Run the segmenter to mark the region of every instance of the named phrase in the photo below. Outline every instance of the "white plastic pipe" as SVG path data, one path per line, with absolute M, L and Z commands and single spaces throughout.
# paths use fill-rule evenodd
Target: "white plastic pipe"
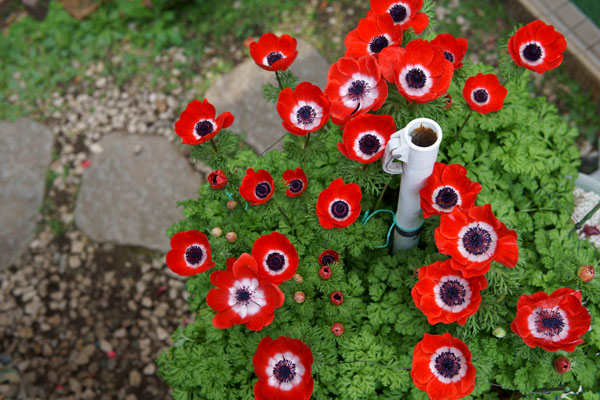
M 423 224 L 423 217 L 420 205 L 420 189 L 424 186 L 426 179 L 432 174 L 442 137 L 442 130 L 436 122 L 427 118 L 421 118 L 410 121 L 405 128 L 398 131 L 392 135 L 386 147 L 383 159 L 383 168 L 386 172 L 394 174 L 402 174 L 396 218 L 393 251 L 411 248 L 418 244 L 421 228 Z M 430 128 L 436 135 L 426 148 L 413 142 L 417 139 L 413 136 L 416 129 L 421 127 Z

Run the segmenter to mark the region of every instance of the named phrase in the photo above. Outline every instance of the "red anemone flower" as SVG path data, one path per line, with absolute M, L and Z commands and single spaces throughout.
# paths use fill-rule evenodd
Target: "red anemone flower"
M 277 232 L 259 237 L 254 243 L 252 247 L 252 255 L 256 260 L 258 264 L 258 274 L 260 278 L 266 282 L 273 283 L 277 285 L 293 277 L 297 270 L 299 262 L 298 254 L 296 249 L 286 236 Z
M 320 266 L 329 266 L 339 261 L 339 254 L 335 251 L 331 249 L 327 249 L 320 254 L 319 258 L 319 262 Z
M 454 71 L 452 63 L 445 58 L 444 53 L 441 47 L 420 39 L 416 39 L 407 44 L 405 51 L 399 51 L 392 48 L 383 50 L 378 57 L 385 79 L 395 83 L 400 93 L 410 102 L 424 103 L 435 99 L 445 94 L 449 87 Z
M 316 213 L 319 219 L 321 226 L 326 229 L 337 228 L 344 228 L 352 224 L 359 216 L 361 209 L 360 203 L 362 196 L 361 188 L 357 184 L 351 183 L 346 185 L 341 177 L 331 182 L 328 188 L 324 190 L 319 194 L 316 208 Z
M 358 58 L 362 56 L 371 55 L 377 56 L 378 53 L 388 46 L 400 46 L 402 42 L 402 35 L 403 31 L 401 27 L 395 24 L 392 18 L 389 14 L 377 15 L 371 13 L 359 21 L 357 28 L 349 32 L 345 39 L 346 52 L 344 56 Z
M 477 312 L 481 302 L 480 291 L 488 287 L 486 278 L 482 275 L 465 279 L 460 272 L 453 270 L 450 266 L 450 260 L 444 260 L 419 268 L 419 279 L 411 292 L 415 304 L 427 317 L 429 324 L 434 325 L 440 322 L 447 324 L 456 322 L 460 325 L 464 325 L 469 317 Z
M 464 208 L 469 208 L 473 206 L 476 200 L 478 194 L 481 190 L 481 185 L 467 178 L 467 172 L 466 168 L 459 164 L 455 164 L 447 165 L 443 163 L 435 162 L 433 172 L 428 178 L 425 185 L 420 191 L 421 200 L 420 202 L 424 217 L 428 218 L 435 215 L 441 215 L 445 213 L 449 213 L 457 206 Z
M 234 116 L 228 112 L 221 113 L 215 120 L 216 111 L 214 106 L 205 99 L 201 102 L 198 100 L 194 100 L 188 104 L 186 108 L 181 114 L 179 119 L 175 124 L 175 131 L 178 136 L 182 138 L 182 144 L 196 145 L 203 143 L 213 138 L 219 131 L 232 125 L 234 121 Z
M 556 68 L 562 63 L 563 57 L 563 52 L 566 50 L 567 44 L 562 34 L 554 30 L 554 26 L 545 24 L 542 20 L 536 20 L 517 30 L 515 34 L 509 39 L 508 46 L 508 50 L 514 62 L 518 65 L 542 74 L 547 71 Z
M 221 329 L 226 329 L 234 325 L 245 324 L 248 329 L 256 331 L 272 323 L 275 309 L 281 307 L 285 298 L 280 289 L 274 284 L 263 281 L 259 278 L 256 259 L 245 252 L 227 269 L 213 272 L 210 277 L 211 283 L 217 287 L 210 290 L 206 298 L 207 305 L 217 312 L 212 321 L 214 327 Z
M 268 71 L 286 70 L 293 62 L 298 55 L 296 39 L 290 36 L 285 34 L 280 37 L 278 37 L 272 33 L 264 33 L 257 42 L 250 43 L 249 48 L 251 56 L 256 64 L 260 67 Z
M 388 95 L 387 83 L 382 78 L 381 71 L 376 60 L 370 56 L 364 56 L 357 59 L 349 57 L 343 57 L 331 65 L 328 74 L 328 81 L 324 92 L 331 101 L 331 116 L 334 123 L 341 125 L 354 116 L 378 109 L 382 106 Z
M 209 174 L 207 179 L 209 184 L 212 189 L 223 189 L 226 185 L 228 181 L 228 179 L 224 171 L 220 170 L 215 170 L 209 173 Z
M 265 170 L 261 169 L 256 172 L 250 168 L 246 172 L 239 189 L 241 196 L 252 205 L 257 205 L 265 203 L 273 196 L 274 190 L 274 181 L 272 176 Z
M 196 230 L 188 230 L 190 231 L 180 232 L 173 235 L 170 241 L 171 250 L 167 253 L 166 262 L 170 269 L 175 273 L 182 276 L 190 276 L 207 271 L 215 265 L 211 258 L 211 249 L 207 236 L 203 233 Z
M 308 82 L 302 82 L 297 86 L 295 90 L 288 88 L 283 89 L 279 95 L 277 105 L 277 110 L 281 118 L 284 129 L 297 136 L 305 136 L 309 133 L 319 130 L 328 122 L 330 113 L 330 101 L 323 93 L 319 87 Z
M 474 390 L 476 371 L 471 361 L 471 353 L 465 343 L 447 333 L 440 335 L 432 335 L 425 333 L 423 339 L 417 343 L 413 353 L 411 376 L 416 387 L 426 392 L 430 400 L 456 400 L 468 395 Z
M 436 245 L 440 253 L 451 255 L 450 266 L 456 270 L 460 270 L 465 278 L 484 274 L 488 272 L 492 261 L 496 261 L 510 268 L 516 265 L 518 258 L 517 234 L 514 230 L 510 230 L 493 215 L 491 205 L 487 204 L 483 206 L 477 206 L 467 209 L 456 207 L 450 214 L 442 214 L 440 224 L 434 233 Z
M 344 126 L 343 137 L 342 136 L 343 143 L 338 143 L 337 146 L 340 152 L 349 159 L 363 163 L 369 163 L 377 161 L 382 157 L 384 149 L 392 134 L 396 132 L 396 126 L 393 118 L 389 115 L 385 115 L 363 114 L 356 117 L 351 120 Z
M 288 188 L 286 192 L 286 196 L 291 197 L 296 197 L 303 193 L 306 189 L 307 185 L 307 177 L 304 171 L 299 167 L 294 170 L 285 170 L 282 177 L 282 181 L 285 181 Z
M 439 45 L 443 49 L 445 58 L 452 63 L 454 68 L 457 69 L 463 66 L 462 61 L 464 57 L 468 47 L 467 39 L 463 38 L 456 38 L 450 34 L 444 33 L 436 36 L 431 42 L 432 44 Z
M 312 394 L 314 385 L 312 374 L 313 355 L 309 347 L 303 341 L 286 337 L 280 337 L 274 340 L 270 337 L 265 337 L 259 343 L 256 352 L 253 357 L 253 364 L 258 380 L 254 387 L 255 400 L 309 400 Z
M 412 26 L 416 34 L 420 34 L 428 25 L 429 21 L 428 15 L 420 11 L 423 5 L 423 0 L 371 0 L 370 3 L 372 12 L 378 15 L 387 14 L 391 15 L 394 23 L 404 30 L 405 30 Z
M 469 77 L 466 81 L 463 90 L 463 96 L 465 100 L 472 109 L 477 112 L 483 114 L 500 110 L 503 106 L 504 100 L 507 94 L 507 89 L 499 83 L 498 79 L 495 74 L 484 74 L 480 73 L 473 77 Z
M 581 338 L 590 328 L 591 315 L 581 303 L 581 292 L 568 288 L 559 288 L 549 295 L 544 292 L 538 292 L 531 295 L 523 295 L 518 299 L 516 316 L 511 325 L 513 332 L 521 337 L 527 346 L 534 348 L 538 346 L 548 351 L 554 352 L 561 350 L 568 352 L 573 352 L 576 346 L 585 342 Z

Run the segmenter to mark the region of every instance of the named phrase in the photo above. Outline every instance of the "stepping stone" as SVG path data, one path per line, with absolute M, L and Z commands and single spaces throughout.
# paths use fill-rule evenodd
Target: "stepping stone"
M 268 102 L 262 98 L 262 84 L 269 82 L 277 87 L 277 83 L 274 72 L 266 71 L 256 65 L 250 57 L 228 73 L 218 78 L 208 90 L 204 96 L 217 108 L 217 115 L 228 110 L 234 115 L 235 119 L 232 130 L 246 134 L 246 142 L 259 153 L 263 151 L 278 140 L 286 133 L 281 124 L 281 119 L 276 110 L 276 105 Z M 300 78 L 300 82 L 308 81 L 324 89 L 327 81 L 327 74 L 330 64 L 315 48 L 302 40 L 298 40 L 298 56 L 290 68 Z M 274 148 L 281 149 L 283 144 L 281 142 Z
M 6 121 L 0 121 L 0 243 L 0 268 L 9 266 L 21 256 L 35 236 L 36 222 L 43 199 L 45 186 L 45 177 L 51 158 L 51 153 L 54 137 L 51 131 L 45 127 L 33 121 L 23 118 L 13 123 Z
M 166 228 L 183 218 L 181 210 L 176 207 L 176 201 L 197 198 L 197 190 L 203 182 L 200 174 L 194 171 L 184 158 L 168 140 L 162 137 L 113 134 L 102 138 L 97 147 L 102 150 L 92 158 L 90 167 L 85 170 L 82 185 L 78 197 L 74 216 L 76 225 L 95 241 L 104 242 L 111 242 L 122 245 L 135 245 L 163 251 L 169 250 L 169 240 L 165 232 Z

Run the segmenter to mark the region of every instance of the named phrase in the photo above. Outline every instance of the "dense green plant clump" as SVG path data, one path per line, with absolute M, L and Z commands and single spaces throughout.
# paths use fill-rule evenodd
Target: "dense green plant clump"
M 413 272 L 422 266 L 447 258 L 436 249 L 433 231 L 439 224 L 439 217 L 426 219 L 418 248 L 392 253 L 390 248 L 376 248 L 385 244 L 391 217 L 381 213 L 363 224 L 361 218 L 345 229 L 323 230 L 314 211 L 318 195 L 335 177 L 359 184 L 363 190 L 362 211 L 373 211 L 385 185 L 389 185 L 377 208 L 395 210 L 400 176 L 383 173 L 379 162 L 364 166 L 346 159 L 336 148 L 342 136 L 339 127 L 330 123 L 311 138 L 305 150 L 305 138 L 285 134 L 283 152 L 271 151 L 261 156 L 241 144 L 238 134 L 222 130 L 215 138 L 220 151 L 216 155 L 208 144 L 195 146 L 191 156 L 227 173 L 230 188 L 238 188 L 247 168 L 265 169 L 275 177 L 275 196 L 264 205 L 228 209 L 229 192 L 201 186 L 198 199 L 182 200 L 184 219 L 169 228 L 168 235 L 194 228 L 209 235 L 214 226 L 237 234 L 238 240 L 231 244 L 223 237 L 209 236 L 215 268 L 224 270 L 226 259 L 250 252 L 253 243 L 259 236 L 276 231 L 285 234 L 299 251 L 301 283 L 291 279 L 279 285 L 286 298 L 283 307 L 276 309 L 274 322 L 256 333 L 239 324 L 223 331 L 212 326 L 213 310 L 206 305 L 206 294 L 213 287 L 206 272 L 187 279 L 190 308 L 198 314 L 196 320 L 173 334 L 174 347 L 159 357 L 160 376 L 172 386 L 174 399 L 250 399 L 256 378 L 251 361 L 261 338 L 287 336 L 305 341 L 313 352 L 314 399 L 424 399 L 428 396 L 414 386 L 410 374 L 413 348 L 425 333 L 440 334 L 448 332 L 468 344 L 477 373 L 475 390 L 466 398 L 497 399 L 502 389 L 521 392 L 531 398 L 549 398 L 582 388 L 584 399 L 595 399 L 600 388 L 600 306 L 600 288 L 596 280 L 584 285 L 577 277 L 578 266 L 598 262 L 600 252 L 572 233 L 573 190 L 580 156 L 573 142 L 578 133 L 560 118 L 555 107 L 541 97 L 532 97 L 527 88 L 529 71 L 502 68 L 507 95 L 503 109 L 487 116 L 472 112 L 462 98 L 462 88 L 467 77 L 494 71 L 487 65 L 466 63 L 454 76 L 449 91 L 454 103 L 446 110 L 446 97 L 424 104 L 409 104 L 391 84 L 387 102 L 377 113 L 392 115 L 399 130 L 414 118 L 427 117 L 439 122 L 444 135 L 437 161 L 465 165 L 469 178 L 482 184 L 476 205 L 491 204 L 495 215 L 518 234 L 519 262 L 513 270 L 494 262 L 488 275 L 489 288 L 483 291 L 480 309 L 463 327 L 455 324 L 429 326 L 426 316 L 415 307 L 410 292 L 417 280 Z M 582 337 L 586 341 L 571 353 L 531 349 L 510 329 L 519 296 L 542 291 L 549 293 L 561 287 L 581 290 L 583 300 L 592 317 L 592 330 Z M 302 167 L 308 176 L 308 189 L 298 198 L 287 197 L 280 178 L 284 170 Z M 328 248 L 340 253 L 340 262 L 332 266 L 331 280 L 320 279 L 318 254 Z M 566 354 L 573 365 L 570 371 L 559 375 L 552 364 L 555 358 Z M 343 305 L 332 305 L 328 295 L 338 289 L 345 295 Z M 333 323 L 342 323 L 345 333 L 337 337 L 330 331 Z M 304 303 L 293 302 L 295 291 L 305 292 Z M 266 98 L 275 99 L 272 87 L 265 90 Z M 293 87 L 293 77 L 287 76 L 283 83 Z M 279 207 L 291 218 L 289 222 L 282 217 Z

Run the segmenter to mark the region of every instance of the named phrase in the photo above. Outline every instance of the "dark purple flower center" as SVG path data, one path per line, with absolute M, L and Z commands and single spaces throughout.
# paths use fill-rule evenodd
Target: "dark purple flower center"
M 451 62 L 452 63 L 454 63 L 454 55 L 451 53 L 447 51 L 444 51 L 444 55 L 445 59 Z
M 266 261 L 267 266 L 270 270 L 274 271 L 278 271 L 285 267 L 285 259 L 284 255 L 278 252 L 272 252 L 274 253 L 269 254 Z
M 186 249 L 185 254 L 185 258 L 186 262 L 190 265 L 195 265 L 199 264 L 202 260 L 204 255 L 203 248 L 198 245 L 191 245 Z
M 450 307 L 462 305 L 465 301 L 466 295 L 466 290 L 462 283 L 458 280 L 448 280 L 441 285 L 440 290 L 440 296 L 443 302 Z
M 269 66 L 271 66 L 277 61 L 283 58 L 283 54 L 280 52 L 272 52 L 267 55 L 267 62 Z
M 370 41 L 369 48 L 372 53 L 378 53 L 382 51 L 383 49 L 389 45 L 389 41 L 384 35 L 380 35 L 375 37 Z
M 362 98 L 368 93 L 370 92 L 370 88 L 368 84 L 363 80 L 356 80 L 358 81 L 353 81 L 350 85 L 348 89 L 348 96 L 354 101 L 358 101 Z
M 305 105 L 298 109 L 296 116 L 297 118 L 297 123 L 300 124 L 307 125 L 313 123 L 316 117 L 316 112 L 313 107 L 312 107 L 308 105 Z
M 289 360 L 283 359 L 276 364 L 273 368 L 273 375 L 280 383 L 284 383 L 291 382 L 294 378 L 296 374 L 296 365 Z
M 444 377 L 450 379 L 454 377 L 459 374 L 461 367 L 460 359 L 451 351 L 446 351 L 437 356 L 435 360 L 435 367 L 439 374 Z
M 213 185 L 215 185 L 217 183 L 217 179 L 218 175 L 215 173 L 216 174 L 212 174 L 210 178 Z
M 304 184 L 302 180 L 300 179 L 294 179 L 290 182 L 289 186 L 290 190 L 292 193 L 296 193 L 300 192 L 303 188 Z
M 362 153 L 370 156 L 377 153 L 381 149 L 381 144 L 378 138 L 374 135 L 370 134 L 367 134 L 362 136 L 359 140 L 359 147 Z
M 555 310 L 547 309 L 542 309 L 536 313 L 535 321 L 536 325 L 536 331 L 549 337 L 552 336 L 559 335 L 562 331 L 565 326 L 565 322 L 562 316 L 559 311 Z
M 332 213 L 335 218 L 342 219 L 347 217 L 350 209 L 348 203 L 342 200 L 338 200 L 334 202 L 333 202 L 330 208 Z
M 245 287 L 238 288 L 236 292 L 235 297 L 238 303 L 242 303 L 246 304 L 250 303 L 251 295 L 252 297 L 252 292 L 249 288 L 244 286 Z
M 267 197 L 271 191 L 271 187 L 269 183 L 265 182 L 262 182 L 255 186 L 255 194 L 259 199 L 263 199 Z
M 212 123 L 207 120 L 203 120 L 196 123 L 194 130 L 197 135 L 201 137 L 203 137 L 207 135 L 212 132 L 213 132 L 214 128 Z
M 523 57 L 530 62 L 535 62 L 539 60 L 541 58 L 542 54 L 542 49 L 538 44 L 534 43 L 531 43 L 526 46 L 525 47 L 522 52 Z
M 467 252 L 473 255 L 480 255 L 486 252 L 490 247 L 492 240 L 491 233 L 484 229 L 478 225 L 469 228 L 462 238 L 463 246 Z
M 333 255 L 327 254 L 328 255 L 324 255 L 321 259 L 321 264 L 325 266 L 327 266 L 332 264 L 335 262 L 335 258 Z
M 484 103 L 488 100 L 489 96 L 489 94 L 487 90 L 483 89 L 478 89 L 473 93 L 473 97 L 476 103 Z
M 333 298 L 337 301 L 341 301 L 343 298 L 341 294 L 337 293 L 336 292 L 333 296 Z
M 413 68 L 407 73 L 405 78 L 407 83 L 409 87 L 416 89 L 422 88 L 426 85 L 427 78 L 425 74 L 422 69 L 418 68 Z
M 401 23 L 405 20 L 407 16 L 407 11 L 406 9 L 403 5 L 397 4 L 390 8 L 389 12 L 392 17 L 394 22 L 397 23 Z
M 449 187 L 444 187 L 439 190 L 438 194 L 436 195 L 435 202 L 440 208 L 445 209 L 450 209 L 454 207 L 458 202 L 458 194 L 453 188 Z

